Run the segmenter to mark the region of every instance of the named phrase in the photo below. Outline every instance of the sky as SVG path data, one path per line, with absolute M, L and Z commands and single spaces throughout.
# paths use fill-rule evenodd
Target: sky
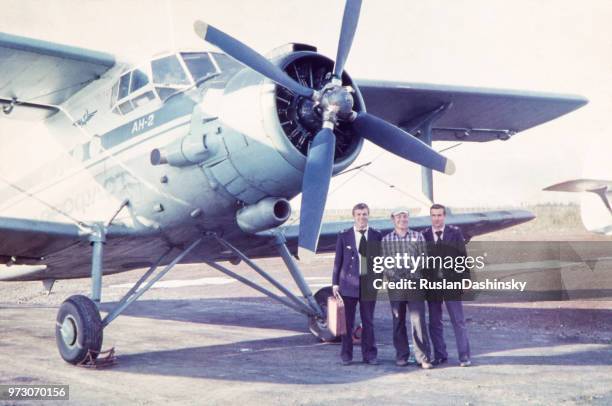
M 364 0 L 358 28 L 346 67 L 352 77 L 374 79 L 578 94 L 588 98 L 590 103 L 578 111 L 518 135 L 509 141 L 478 144 L 465 143 L 447 152 L 458 168 L 454 176 L 434 174 L 435 201 L 456 207 L 506 207 L 548 202 L 578 202 L 578 197 L 570 194 L 542 192 L 542 188 L 561 181 L 581 177 L 593 150 L 603 157 L 612 155 L 612 124 L 609 120 L 612 104 L 612 3 L 607 0 L 526 0 L 502 1 L 472 0 L 386 1 Z M 240 39 L 262 53 L 288 42 L 301 42 L 316 45 L 323 55 L 335 56 L 344 3 L 340 0 L 193 1 L 181 0 L 138 1 L 134 0 L 113 1 L 103 0 L 4 1 L 0 27 L 5 32 L 110 52 L 123 59 L 141 61 L 161 51 L 180 48 L 211 49 L 193 33 L 193 21 L 201 19 Z M 333 180 L 327 207 L 334 210 L 350 207 L 357 201 L 367 201 L 373 207 L 417 206 L 422 203 L 419 166 L 394 157 L 367 142 L 355 165 L 372 162 L 365 170 L 339 176 Z M 47 140 L 40 125 L 18 123 L 0 118 L 0 172 L 12 178 L 53 151 L 52 141 Z M 590 164 L 589 175 L 612 179 L 612 167 L 605 158 L 594 168 Z M 439 150 L 456 143 L 437 143 L 433 146 Z M 28 152 L 16 158 L 13 147 Z

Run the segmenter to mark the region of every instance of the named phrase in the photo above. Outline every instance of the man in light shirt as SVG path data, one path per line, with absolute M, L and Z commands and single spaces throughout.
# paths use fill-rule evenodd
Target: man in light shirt
M 402 367 L 408 365 L 409 347 L 406 323 L 406 317 L 407 309 L 411 323 L 411 334 L 414 346 L 415 358 L 423 369 L 430 369 L 434 366 L 429 361 L 430 348 L 426 325 L 424 297 L 419 289 L 408 291 L 388 290 L 392 312 L 393 322 L 393 342 L 396 352 L 396 365 Z M 383 257 L 393 257 L 406 254 L 409 256 L 418 257 L 425 254 L 425 241 L 421 233 L 408 229 L 409 219 L 408 210 L 400 208 L 393 211 L 391 217 L 394 224 L 394 230 L 383 237 L 381 244 Z M 404 279 L 414 279 L 418 284 L 418 280 L 422 275 L 420 265 L 419 269 L 391 268 L 384 270 L 385 278 L 390 281 L 398 282 Z

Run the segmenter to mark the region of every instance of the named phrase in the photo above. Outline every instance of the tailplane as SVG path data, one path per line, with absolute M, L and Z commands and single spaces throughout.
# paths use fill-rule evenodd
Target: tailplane
M 543 189 L 545 191 L 581 192 L 588 192 L 596 194 L 600 198 L 607 209 L 612 215 L 612 206 L 610 200 L 610 195 L 612 192 L 612 181 L 589 179 L 576 179 L 552 185 Z

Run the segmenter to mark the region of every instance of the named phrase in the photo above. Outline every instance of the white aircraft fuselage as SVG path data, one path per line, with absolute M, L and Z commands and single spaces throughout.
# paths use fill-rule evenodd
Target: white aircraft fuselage
M 202 229 L 228 233 L 241 231 L 235 215 L 239 209 L 256 203 L 267 197 L 281 199 L 282 203 L 267 210 L 291 210 L 284 199 L 291 199 L 300 192 L 306 156 L 291 141 L 277 116 L 286 100 L 273 82 L 221 54 L 176 52 L 159 56 L 136 66 L 119 63 L 102 77 L 73 96 L 45 123 L 51 134 L 66 151 L 20 179 L 15 186 L 24 192 L 7 189 L 10 198 L 1 199 L 0 215 L 64 222 L 107 222 L 126 200 L 130 203 L 112 222 L 147 232 L 169 231 L 180 226 L 181 239 L 186 239 L 185 230 L 191 224 L 194 235 Z M 357 137 L 348 143 L 344 152 L 337 153 L 334 174 L 345 168 L 357 157 L 363 141 Z M 301 58 L 310 63 L 314 60 L 324 63 L 328 59 L 311 52 L 282 54 L 277 60 L 282 66 L 302 67 L 291 62 Z M 240 224 L 250 232 L 270 228 L 266 217 L 258 224 Z M 195 57 L 212 62 L 205 73 Z M 289 212 L 277 213 L 278 226 L 289 216 Z M 172 77 L 163 79 L 164 68 Z M 302 128 L 296 135 L 307 134 Z

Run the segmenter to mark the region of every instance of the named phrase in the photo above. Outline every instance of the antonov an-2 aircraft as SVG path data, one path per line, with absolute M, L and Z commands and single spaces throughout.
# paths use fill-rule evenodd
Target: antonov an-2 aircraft
M 57 345 L 63 360 L 76 365 L 96 358 L 101 348 L 104 328 L 178 263 L 204 263 L 256 289 L 308 317 L 311 332 L 324 341 L 334 339 L 326 325 L 325 306 L 330 287 L 312 294 L 294 257 L 304 260 L 311 253 L 333 251 L 337 233 L 351 224 L 347 222 L 321 223 L 330 179 L 354 162 L 366 140 L 423 167 L 423 190 L 432 199 L 432 170 L 453 173 L 453 163 L 430 147 L 433 140 L 457 140 L 479 142 L 508 139 L 515 134 L 575 110 L 587 102 L 584 97 L 353 79 L 344 69 L 358 21 L 361 0 L 346 1 L 336 59 L 319 54 L 314 46 L 292 43 L 263 56 L 215 27 L 196 21 L 195 33 L 224 53 L 190 51 L 161 54 L 132 67 L 109 54 L 0 33 L 0 102 L 4 118 L 40 120 L 65 148 L 65 153 L 15 182 L 7 182 L 0 203 L 0 281 L 42 280 L 49 289 L 57 279 L 91 277 L 92 296 L 72 295 L 59 308 L 56 326 Z M 521 211 L 498 211 L 450 215 L 447 221 L 460 227 L 467 238 L 508 227 L 533 219 L 532 213 Z M 144 267 L 151 268 L 102 320 L 99 310 L 102 276 Z M 303 296 L 298 297 L 254 263 L 253 258 L 281 256 Z M 278 295 L 227 268 L 223 261 L 247 263 L 285 295 Z M 290 199 L 302 192 L 299 226 L 282 226 L 290 215 Z M 419 230 L 428 225 L 428 218 L 413 218 L 410 225 Z M 373 226 L 388 232 L 391 224 L 386 220 L 371 221 Z

